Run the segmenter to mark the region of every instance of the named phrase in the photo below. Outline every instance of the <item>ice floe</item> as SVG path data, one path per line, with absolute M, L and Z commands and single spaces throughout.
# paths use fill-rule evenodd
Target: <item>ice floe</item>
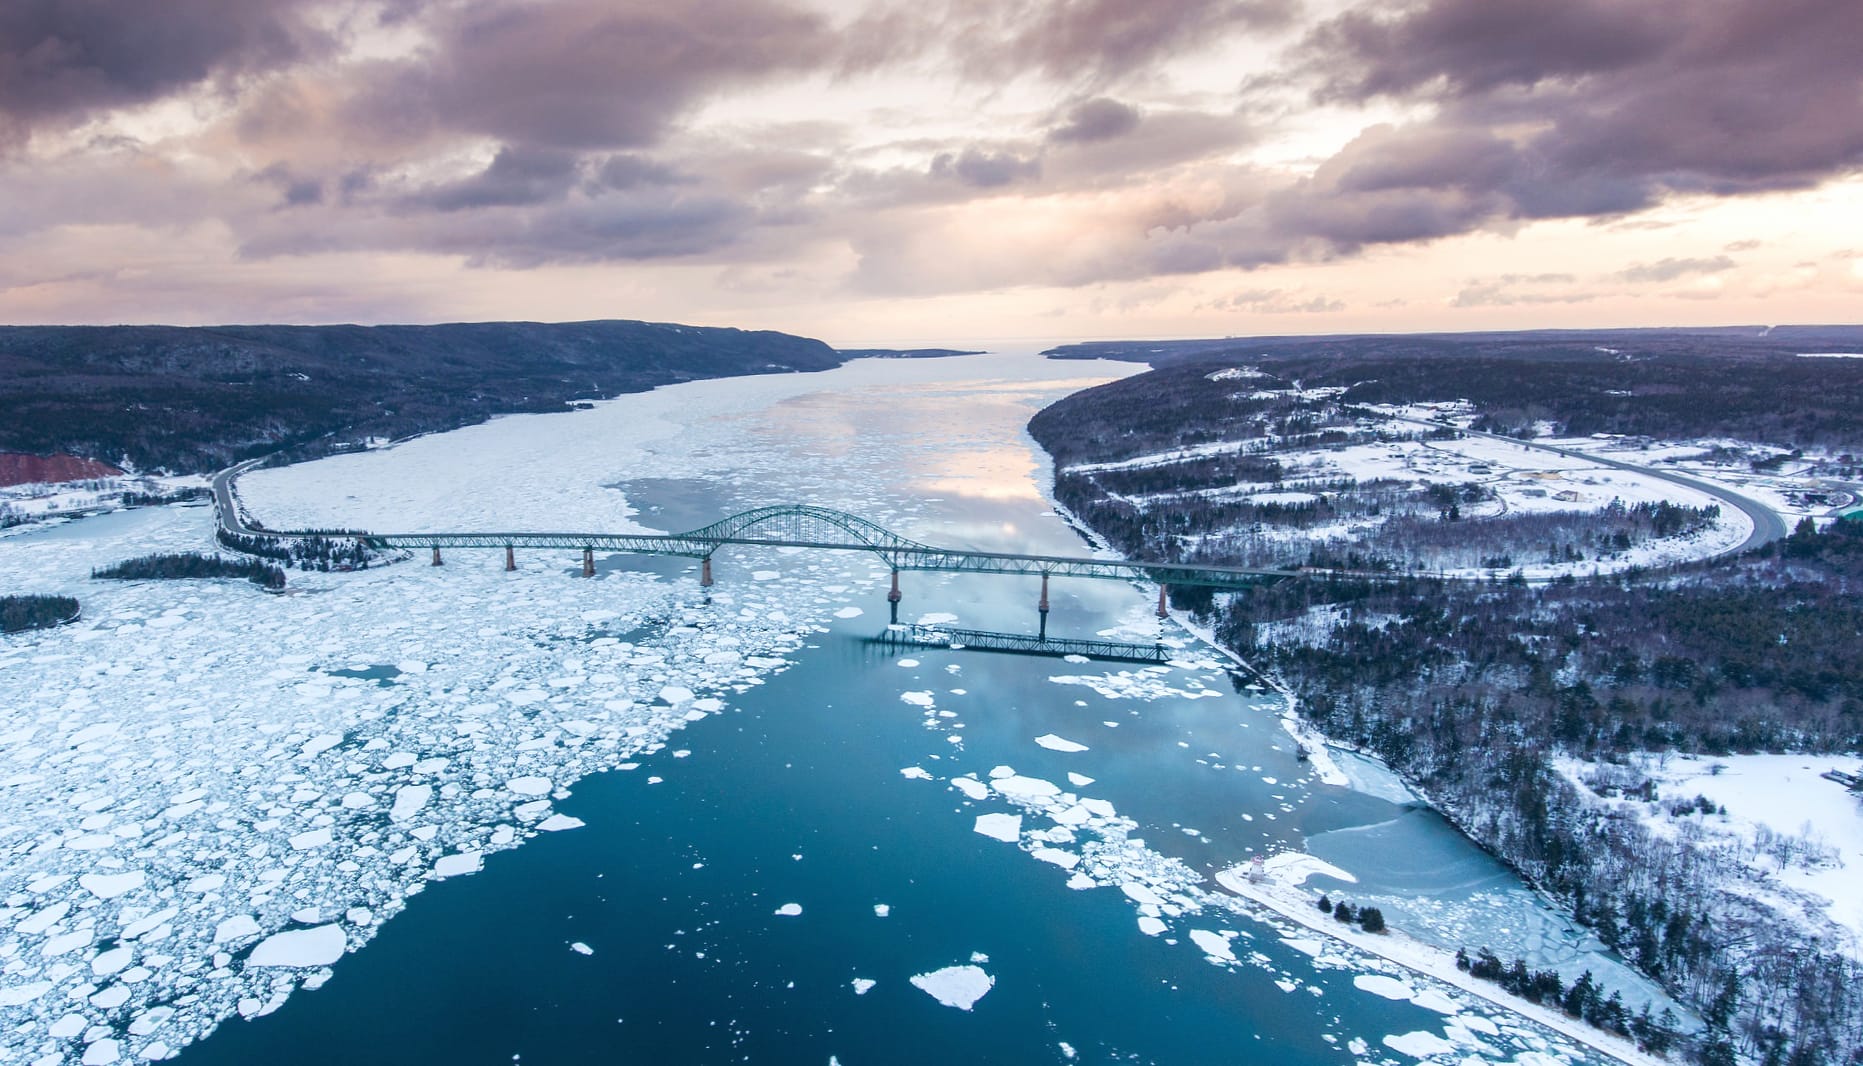
M 994 978 L 977 965 L 957 965 L 910 977 L 910 983 L 945 1005 L 968 1011 L 994 986 Z
M 342 927 L 334 923 L 307 929 L 289 930 L 272 935 L 259 943 L 247 958 L 246 965 L 254 967 L 318 967 L 330 965 L 340 958 L 347 946 L 347 936 Z
M 974 831 L 989 837 L 1013 844 L 1019 840 L 1022 822 L 1022 816 L 1002 813 L 991 813 L 977 816 L 974 825 Z
M 975 778 L 959 776 L 951 779 L 951 785 L 961 791 L 971 800 L 981 800 L 987 798 L 991 792 L 988 786 Z
M 1411 986 L 1395 978 L 1379 974 L 1362 974 L 1355 977 L 1353 983 L 1357 988 L 1388 999 L 1406 1001 L 1413 999 L 1417 993 Z
M 1420 1030 L 1398 1035 L 1387 1035 L 1382 1039 L 1385 1045 L 1401 1053 L 1417 1058 L 1423 1058 L 1451 1053 L 1456 1050 L 1456 1045 L 1433 1033 Z
M 143 886 L 146 881 L 146 875 L 141 871 L 131 871 L 117 874 L 82 874 L 78 879 L 79 884 L 99 899 L 108 900 Z

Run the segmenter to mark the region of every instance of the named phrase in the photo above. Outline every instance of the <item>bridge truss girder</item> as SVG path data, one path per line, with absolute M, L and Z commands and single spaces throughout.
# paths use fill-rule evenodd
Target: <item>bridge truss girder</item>
M 1111 580 L 1140 580 L 1152 583 L 1240 590 L 1291 577 L 1294 572 L 1181 563 L 1167 563 L 938 548 L 900 537 L 856 515 L 805 505 L 758 508 L 693 531 L 675 534 L 603 534 L 560 532 L 358 534 L 356 539 L 377 549 L 486 549 L 527 548 L 601 551 L 706 558 L 723 546 L 785 547 L 840 551 L 866 551 L 879 557 L 895 570 L 1014 574 Z M 823 530 L 841 533 L 848 539 L 818 539 Z

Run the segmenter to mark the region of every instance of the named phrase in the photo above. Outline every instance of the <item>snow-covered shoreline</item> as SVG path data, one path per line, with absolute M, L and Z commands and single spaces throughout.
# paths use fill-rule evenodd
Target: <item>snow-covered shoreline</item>
M 1454 954 L 1392 930 L 1370 934 L 1319 912 L 1295 879 L 1283 877 L 1273 870 L 1260 882 L 1252 881 L 1245 865 L 1218 872 L 1215 879 L 1222 887 L 1311 930 L 1450 985 L 1556 1031 L 1569 1038 L 1631 1066 L 1669 1066 L 1671 1060 L 1643 1052 L 1632 1043 L 1551 1008 L 1515 997 L 1493 983 L 1470 975 L 1456 967 Z M 1307 876 L 1296 868 L 1300 880 Z

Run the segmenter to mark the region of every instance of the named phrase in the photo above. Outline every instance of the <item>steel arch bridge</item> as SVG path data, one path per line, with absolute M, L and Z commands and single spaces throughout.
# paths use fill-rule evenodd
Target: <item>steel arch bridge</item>
M 544 548 L 682 556 L 706 560 L 721 547 L 737 545 L 870 552 L 896 570 L 1016 574 L 1120 580 L 1142 580 L 1159 584 L 1244 589 L 1293 576 L 1293 571 L 941 548 L 904 538 L 859 515 L 814 505 L 791 504 L 755 508 L 689 532 L 662 534 L 625 534 L 574 532 L 355 533 L 356 540 L 374 549 L 433 549 L 484 549 Z

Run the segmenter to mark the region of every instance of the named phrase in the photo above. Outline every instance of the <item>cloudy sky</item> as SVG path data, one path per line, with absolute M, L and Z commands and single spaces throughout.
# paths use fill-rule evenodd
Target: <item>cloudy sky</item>
M 786 329 L 844 344 L 1554 326 L 1860 321 L 1863 294 L 1863 3 L 1850 0 L 446 0 L 5 0 L 0 5 L 0 322 L 288 322 L 631 318 Z

